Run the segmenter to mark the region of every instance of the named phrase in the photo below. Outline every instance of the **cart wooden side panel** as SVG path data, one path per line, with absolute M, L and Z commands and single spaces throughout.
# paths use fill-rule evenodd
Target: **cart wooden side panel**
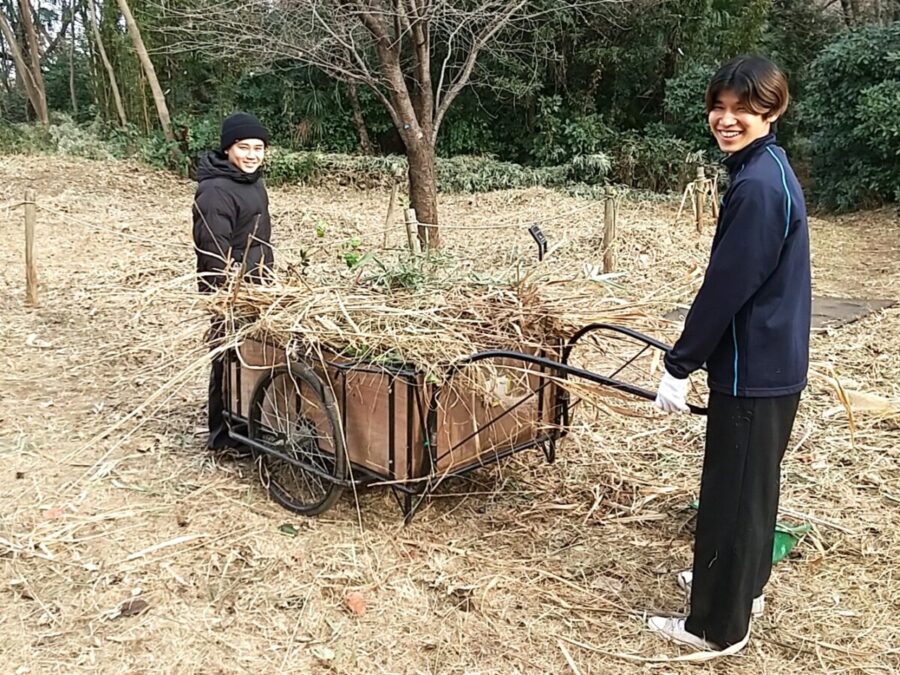
M 324 374 L 320 363 L 315 366 L 321 378 L 332 385 L 341 413 L 349 459 L 353 465 L 361 466 L 391 479 L 406 480 L 421 475 L 424 467 L 427 432 L 423 415 L 427 409 L 428 389 L 421 376 L 401 377 L 382 370 L 348 367 L 349 362 L 335 358 Z
M 513 359 L 497 359 L 490 362 L 489 366 L 472 369 L 474 377 L 468 377 L 464 368 L 450 383 L 443 385 L 439 401 L 437 424 L 437 456 L 436 473 L 441 474 L 480 461 L 487 463 L 494 457 L 516 447 L 528 444 L 548 435 L 555 422 L 553 417 L 560 386 L 541 373 L 539 367 Z
M 398 376 L 375 366 L 356 366 L 350 361 L 334 357 L 328 366 L 310 361 L 319 376 L 333 391 L 340 410 L 348 457 L 352 465 L 366 468 L 388 479 L 405 480 L 424 477 L 429 470 L 438 475 L 481 461 L 488 463 L 498 454 L 543 438 L 554 423 L 553 414 L 560 387 L 539 372 L 539 367 L 512 359 L 499 359 L 477 367 L 465 367 L 448 383 L 441 385 L 436 420 L 437 463 L 430 467 L 426 413 L 436 385 L 426 383 L 423 375 Z M 275 366 L 286 363 L 285 351 L 257 340 L 245 340 L 239 348 L 241 366 L 232 365 L 231 410 L 249 418 L 249 402 L 256 385 Z

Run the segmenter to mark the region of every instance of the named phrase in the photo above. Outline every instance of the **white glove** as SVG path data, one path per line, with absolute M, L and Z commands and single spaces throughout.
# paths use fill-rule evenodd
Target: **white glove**
M 686 403 L 686 399 L 689 383 L 687 378 L 682 379 L 674 377 L 667 371 L 665 371 L 659 385 L 655 403 L 656 407 L 667 413 L 680 412 L 689 412 L 690 410 Z

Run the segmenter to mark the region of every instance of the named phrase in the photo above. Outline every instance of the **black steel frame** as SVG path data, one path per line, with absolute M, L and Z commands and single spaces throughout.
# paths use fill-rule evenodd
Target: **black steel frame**
M 560 387 L 556 387 L 550 425 L 544 425 L 544 389 L 551 384 L 550 378 L 511 407 L 505 409 L 463 440 L 439 454 L 437 420 L 441 394 L 454 377 L 467 366 L 484 361 L 503 359 L 538 366 L 537 375 L 564 379 L 575 377 L 644 399 L 654 400 L 655 392 L 615 379 L 622 371 L 650 349 L 668 351 L 669 346 L 639 332 L 614 324 L 596 323 L 581 328 L 559 351 L 559 360 L 540 355 L 506 350 L 493 350 L 476 353 L 452 364 L 442 384 L 436 387 L 427 405 L 418 378 L 420 373 L 414 368 L 375 364 L 365 361 L 326 361 L 325 365 L 337 374 L 337 382 L 330 382 L 334 392 L 341 392 L 338 399 L 342 428 L 346 427 L 347 388 L 345 379 L 348 372 L 366 372 L 389 375 L 388 394 L 388 473 L 382 474 L 349 461 L 349 478 L 339 479 L 306 462 L 290 457 L 267 445 L 249 437 L 249 419 L 227 408 L 234 387 L 239 412 L 243 407 L 241 399 L 241 362 L 233 351 L 225 354 L 225 416 L 231 437 L 258 452 L 271 455 L 340 486 L 360 488 L 376 483 L 388 483 L 408 523 L 427 496 L 446 479 L 457 477 L 527 449 L 540 447 L 549 463 L 555 461 L 557 441 L 568 433 L 571 419 L 569 395 Z M 437 475 L 433 472 L 441 457 L 488 429 L 534 396 L 538 397 L 539 430 L 535 437 L 513 447 L 481 457 L 461 467 Z M 608 376 L 573 366 L 568 363 L 574 349 L 585 336 L 605 331 L 632 339 L 640 345 L 640 350 Z M 415 406 L 425 444 L 424 462 L 417 475 L 397 476 L 395 470 L 397 446 L 396 422 L 398 381 L 406 386 L 406 399 L 400 403 L 406 407 L 405 451 L 407 472 L 413 465 L 413 415 L 409 414 Z M 705 408 L 689 405 L 693 414 L 705 414 Z

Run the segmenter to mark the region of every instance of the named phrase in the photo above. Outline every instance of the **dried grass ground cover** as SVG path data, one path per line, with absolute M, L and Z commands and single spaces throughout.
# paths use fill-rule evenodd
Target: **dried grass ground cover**
M 535 452 L 452 484 L 405 528 L 385 491 L 366 492 L 314 520 L 298 520 L 268 502 L 249 465 L 215 460 L 203 451 L 206 315 L 194 293 L 188 223 L 191 185 L 126 164 L 13 157 L 0 167 L 8 198 L 17 200 L 30 180 L 40 196 L 37 245 L 42 305 L 33 311 L 22 307 L 21 211 L 0 208 L 0 274 L 7 292 L 0 297 L 0 446 L 7 486 L 0 496 L 0 661 L 7 672 L 332 672 L 347 673 L 734 672 L 892 672 L 900 668 L 896 561 L 900 556 L 900 472 L 894 418 L 857 411 L 852 432 L 829 380 L 813 377 L 785 463 L 782 518 L 813 522 L 813 532 L 774 573 L 766 615 L 756 624 L 749 649 L 724 664 L 642 664 L 616 656 L 674 654 L 643 629 L 642 613 L 685 609 L 671 574 L 690 559 L 691 502 L 698 489 L 703 420 L 661 416 L 635 405 L 632 418 L 582 406 L 555 465 L 547 466 Z M 446 229 L 447 255 L 484 273 L 507 268 L 533 249 L 523 225 L 539 219 L 555 251 L 539 270 L 555 278 L 581 277 L 599 262 L 599 205 L 539 189 L 441 199 L 448 224 L 478 229 Z M 593 284 L 595 306 L 637 306 L 650 318 L 691 297 L 704 262 L 710 234 L 697 238 L 689 224 L 672 227 L 676 204 L 632 200 L 620 207 L 622 277 Z M 365 252 L 381 248 L 387 193 L 279 189 L 271 193 L 280 260 L 305 251 L 312 271 L 343 273 L 342 245 L 355 237 Z M 816 291 L 823 294 L 895 296 L 900 283 L 896 211 L 812 221 Z M 900 399 L 900 310 L 891 309 L 813 340 L 815 369 L 854 390 Z M 678 329 L 637 315 L 628 323 L 671 339 Z M 403 230 L 391 229 L 388 246 L 401 247 Z

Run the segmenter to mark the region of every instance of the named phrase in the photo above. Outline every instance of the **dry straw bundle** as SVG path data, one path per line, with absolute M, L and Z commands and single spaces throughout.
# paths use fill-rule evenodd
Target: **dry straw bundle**
M 416 277 L 416 283 L 395 284 L 396 275 L 330 277 L 328 281 L 290 272 L 275 277 L 264 285 L 249 284 L 233 276 L 223 290 L 211 298 L 211 309 L 225 319 L 230 344 L 235 344 L 247 338 L 262 339 L 281 347 L 291 347 L 300 356 L 330 352 L 372 363 L 411 366 L 439 382 L 448 365 L 478 352 L 497 349 L 534 353 L 554 353 L 582 324 L 597 321 L 623 322 L 641 313 L 637 306 L 599 298 L 596 289 L 579 283 L 524 278 L 510 281 L 438 276 L 432 269 Z

